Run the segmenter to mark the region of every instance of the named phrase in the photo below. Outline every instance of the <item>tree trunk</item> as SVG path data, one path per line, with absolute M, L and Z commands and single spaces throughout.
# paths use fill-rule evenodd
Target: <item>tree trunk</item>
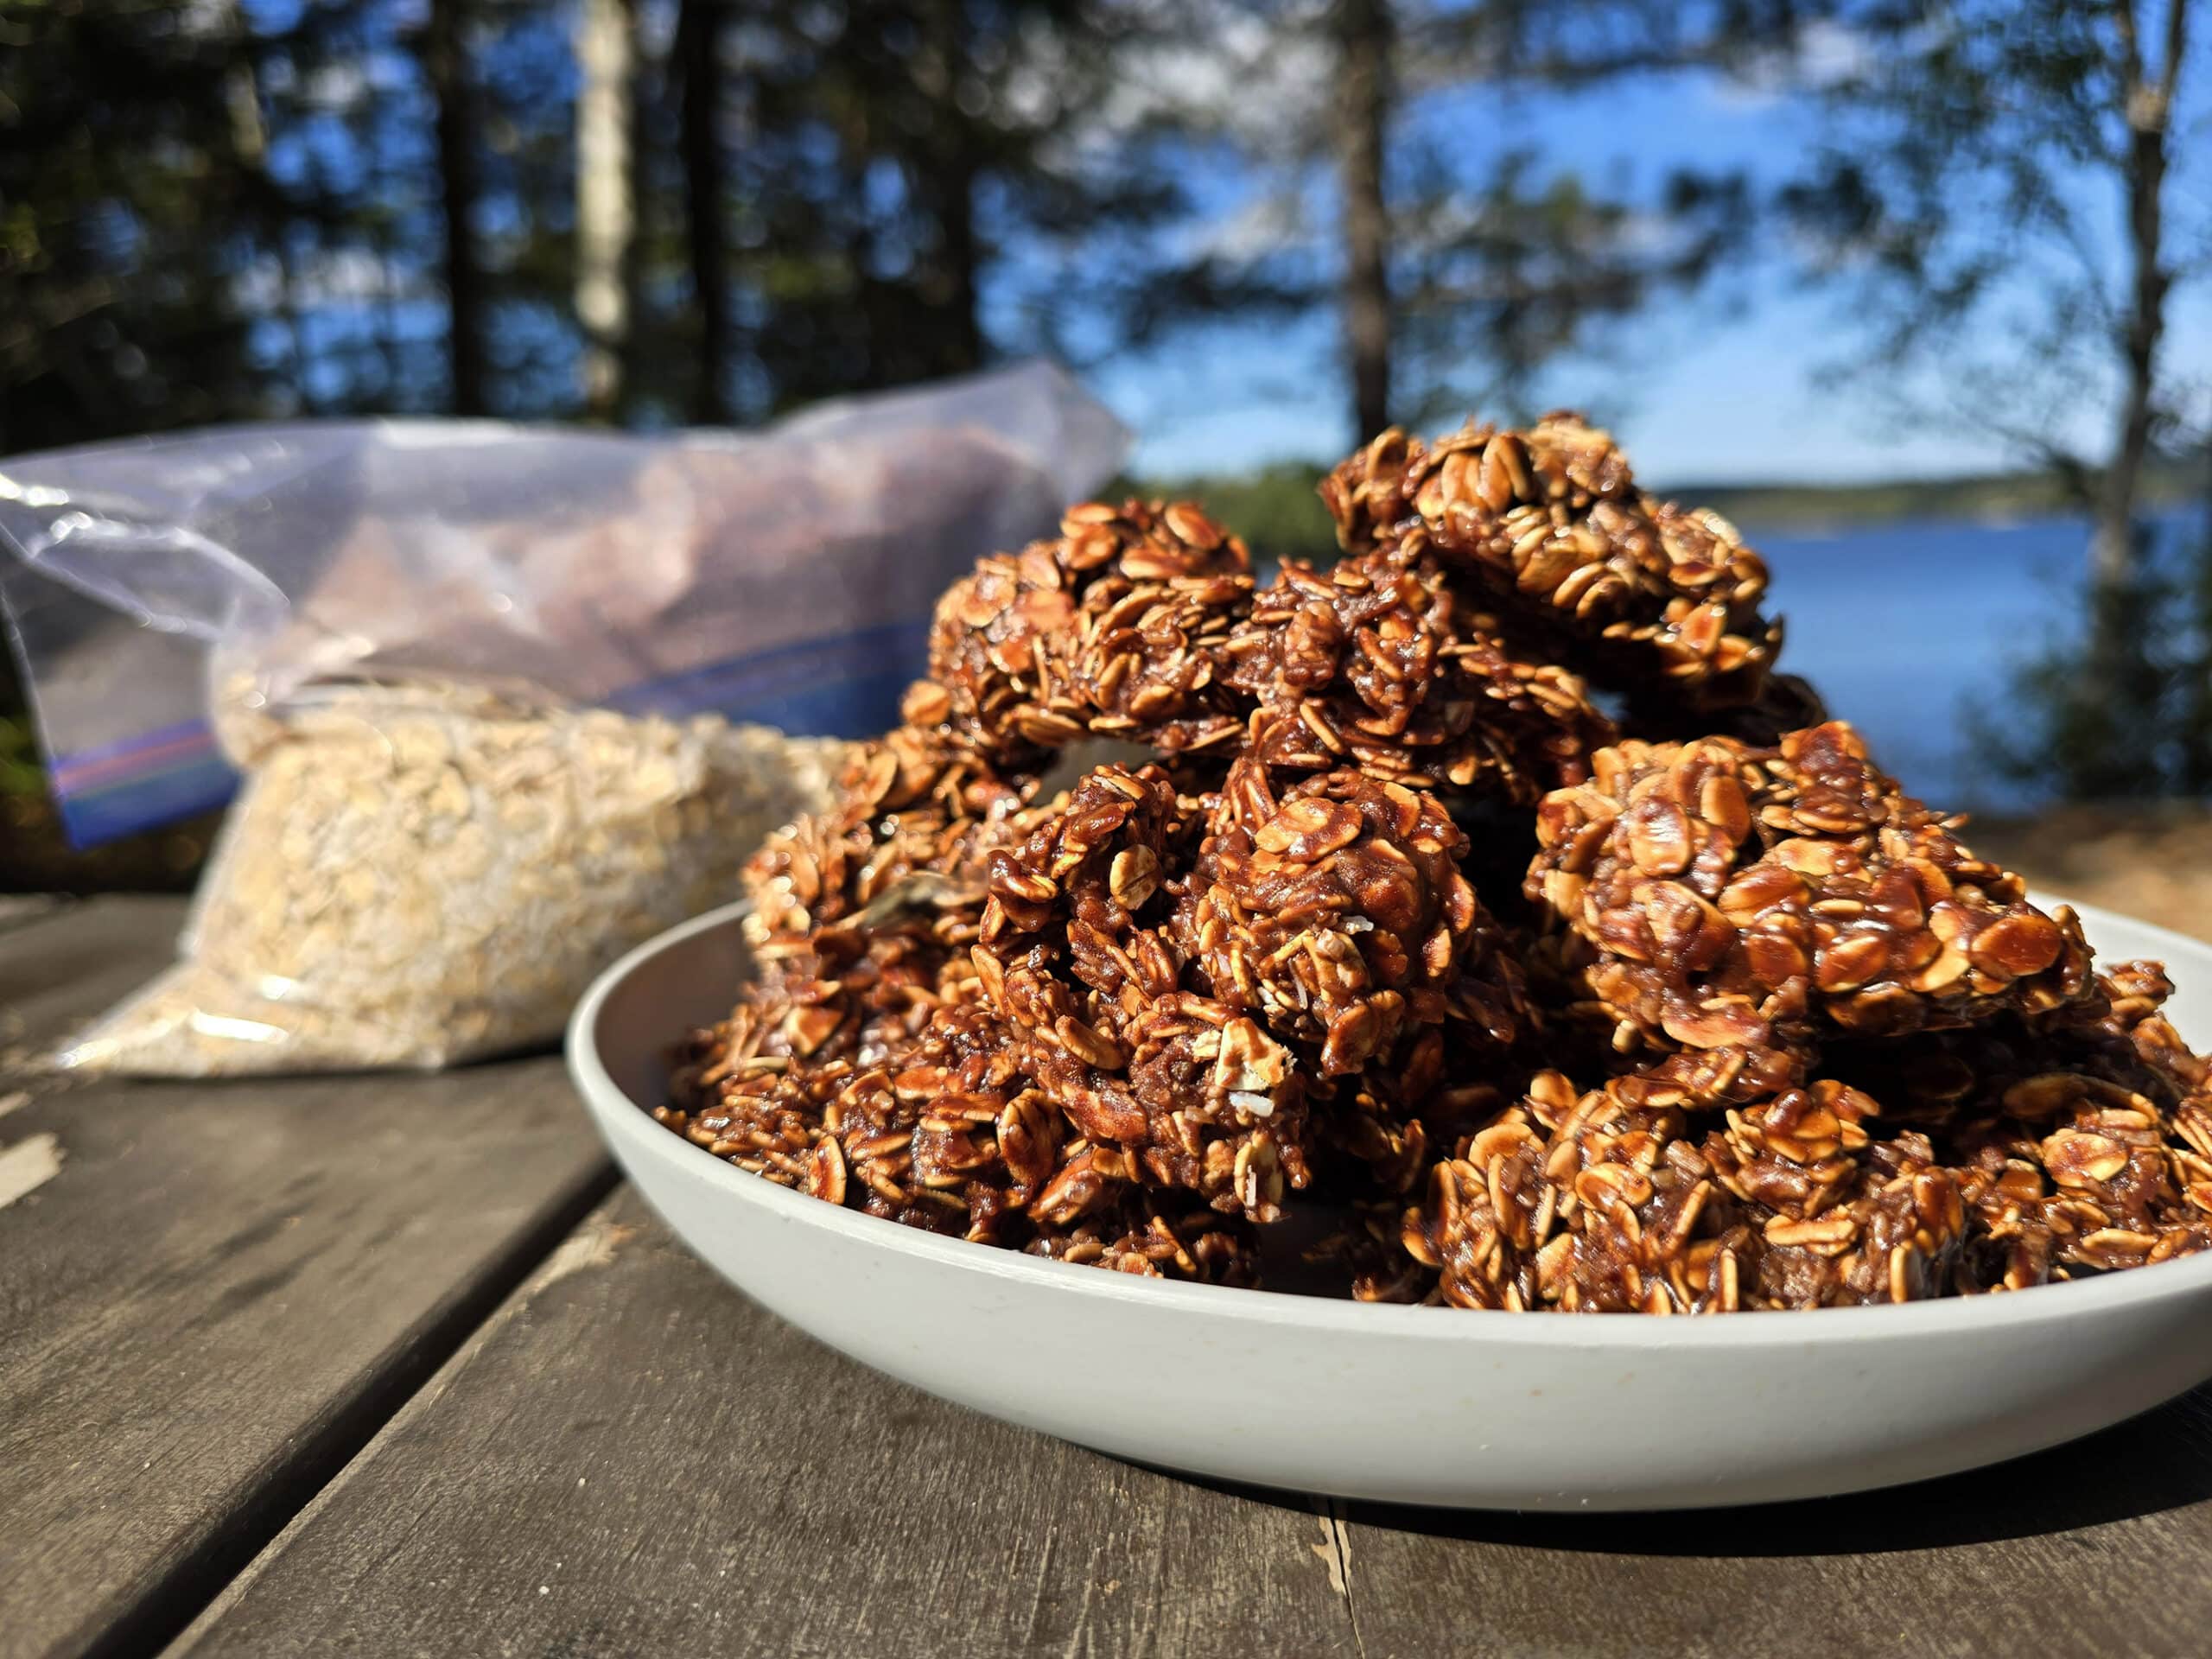
M 595 421 L 619 419 L 625 391 L 626 346 L 632 325 L 631 248 L 635 232 L 632 192 L 631 151 L 634 133 L 632 17 L 632 0 L 582 0 L 574 48 L 581 81 L 576 109 L 576 272 L 574 304 L 585 339 L 582 371 L 586 411 Z
M 722 0 L 681 0 L 674 54 L 682 79 L 679 146 L 684 174 L 689 249 L 696 304 L 700 321 L 700 363 L 692 412 L 697 423 L 728 425 L 731 416 L 723 386 L 733 341 L 727 266 L 726 174 L 719 124 L 721 94 Z
M 1332 22 L 1338 54 L 1336 146 L 1343 200 L 1342 226 L 1345 256 L 1344 312 L 1355 442 L 1363 442 L 1389 425 L 1391 312 L 1387 264 L 1388 224 L 1384 189 L 1385 124 L 1389 98 L 1391 24 L 1388 0 L 1338 0 Z
M 949 335 L 944 344 L 945 367 L 965 372 L 980 366 L 984 349 L 979 310 L 978 269 L 980 256 L 975 225 L 974 198 L 976 177 L 972 118 L 959 107 L 959 80 L 969 53 L 963 0 L 937 0 L 931 13 L 931 60 L 923 66 L 931 79 L 925 88 L 936 107 L 929 150 L 935 154 L 934 178 L 925 181 L 933 199 L 939 239 L 943 312 Z
M 2118 433 L 2100 493 L 2092 552 L 2094 576 L 2101 583 L 2126 581 L 2133 569 L 2135 504 L 2151 432 L 2156 354 L 2164 327 L 2164 307 L 2169 279 L 2160 262 L 2162 190 L 2166 162 L 2164 125 L 2156 130 L 2131 132 L 2128 160 L 2129 251 L 2133 268 L 2132 294 L 2121 343 L 2126 371 L 2126 388 Z
M 974 168 L 962 164 L 948 169 L 941 182 L 939 223 L 949 292 L 945 318 L 950 333 L 947 367 L 963 372 L 981 366 L 984 347 L 979 311 L 978 272 L 979 253 L 974 223 Z
M 2212 442 L 2206 442 L 2199 458 L 2201 475 L 2197 547 L 2191 588 L 2196 647 L 2182 681 L 2182 753 L 2177 791 L 2193 798 L 2212 797 Z
M 448 346 L 451 411 L 465 416 L 486 413 L 486 365 L 484 342 L 484 282 L 474 255 L 473 221 L 479 193 L 476 109 L 463 41 L 465 0 L 430 0 L 424 54 L 426 75 L 437 105 L 435 137 L 442 191 L 442 214 L 446 245 L 445 276 L 449 316 Z
M 646 271 L 662 222 L 657 216 L 659 177 L 656 170 L 656 149 L 669 99 L 670 41 L 639 27 L 639 0 L 627 0 L 632 15 L 632 97 L 628 179 L 631 224 L 622 275 L 623 290 L 629 299 L 628 327 L 620 343 L 618 368 L 626 402 L 624 418 L 634 418 L 642 398 L 652 397 L 657 384 L 652 375 L 655 316 L 647 306 Z
M 2171 277 L 2162 263 L 2163 202 L 2173 102 L 2184 47 L 2188 0 L 2171 0 L 2164 60 L 2154 68 L 2144 60 L 2137 37 L 2135 7 L 2124 2 L 2115 9 L 2123 51 L 2122 94 L 2128 140 L 2125 161 L 2132 284 L 2120 345 L 2126 375 L 2120 425 L 2101 490 L 2092 545 L 2093 572 L 2100 585 L 2115 585 L 2129 578 L 2133 567 L 2135 503 L 2151 435 L 2157 353 L 2164 327 L 2164 308 Z

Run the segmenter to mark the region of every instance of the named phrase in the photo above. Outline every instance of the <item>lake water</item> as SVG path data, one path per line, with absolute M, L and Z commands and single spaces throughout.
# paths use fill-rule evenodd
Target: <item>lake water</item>
M 2049 518 L 2012 524 L 1936 522 L 1889 524 L 1820 535 L 1767 533 L 1746 523 L 1744 534 L 1767 558 L 1772 572 L 1772 606 L 1788 619 L 1783 665 L 1813 680 L 1835 712 L 1859 727 L 1880 761 L 1932 804 L 1990 808 L 2019 804 L 2017 793 L 1973 766 L 1963 717 L 1969 698 L 1995 709 L 2009 666 L 2032 652 L 2066 621 L 2086 556 L 2088 526 L 2083 519 Z

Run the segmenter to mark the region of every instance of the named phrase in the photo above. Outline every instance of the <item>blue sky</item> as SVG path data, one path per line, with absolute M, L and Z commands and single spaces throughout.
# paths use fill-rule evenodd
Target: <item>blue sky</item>
M 1548 369 L 1530 402 L 1588 408 L 1611 424 L 1647 479 L 1845 481 L 2003 467 L 2018 460 L 1995 440 L 1963 426 L 1900 425 L 1870 386 L 1827 382 L 1818 371 L 1849 355 L 1850 325 L 1842 291 L 1806 289 L 1776 249 L 1749 246 L 1716 288 L 1688 300 L 1660 299 L 1647 315 L 1608 337 L 1606 351 L 1560 359 Z M 1333 318 L 1295 327 L 1223 327 L 1184 336 L 1163 351 L 1119 359 L 1091 376 L 1092 384 L 1139 433 L 1135 468 L 1155 475 L 1242 470 L 1274 459 L 1333 457 L 1351 442 L 1340 376 L 1335 372 Z M 1429 99 L 1414 118 L 1429 132 L 1475 150 L 1529 144 L 1553 165 L 1648 192 L 1674 167 L 1745 168 L 1757 185 L 1775 186 L 1796 170 L 1817 140 L 1819 115 L 1810 106 L 1706 78 L 1637 80 L 1575 96 L 1524 94 L 1499 103 L 1494 90 L 1477 89 Z M 2181 289 L 2169 326 L 2164 362 L 2178 376 L 2212 385 L 2212 283 Z M 2203 226 L 2207 178 L 2189 169 L 2188 151 L 2206 140 L 2207 77 L 2200 74 L 2176 184 L 2186 219 Z M 2076 443 L 2099 452 L 2107 423 L 2104 397 L 2087 388 L 2076 410 Z M 2119 201 L 2092 182 L 2082 187 L 2118 257 Z M 1203 199 L 1234 200 L 1229 181 L 1193 179 Z M 2001 349 L 1993 322 L 1984 343 Z

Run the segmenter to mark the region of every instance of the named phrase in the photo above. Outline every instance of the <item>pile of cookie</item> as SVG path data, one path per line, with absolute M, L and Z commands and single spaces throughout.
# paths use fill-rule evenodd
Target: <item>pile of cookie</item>
M 1724 518 L 1652 499 L 1605 433 L 1563 414 L 1518 432 L 1473 426 L 1430 444 L 1387 432 L 1324 481 L 1344 557 L 1256 582 L 1245 546 L 1188 503 L 1077 505 L 1053 539 L 988 558 L 944 595 L 901 727 L 856 752 L 833 808 L 774 834 L 747 869 L 755 973 L 727 1020 L 690 1039 L 660 1120 L 719 1158 L 830 1202 L 986 1244 L 1124 1270 L 1239 1286 L 1259 1283 L 1264 1230 L 1303 1205 L 1343 1221 L 1323 1255 L 1347 1295 L 1522 1310 L 1695 1312 L 1901 1300 L 2015 1287 L 2152 1262 L 2212 1244 L 2212 1074 L 2158 1011 L 2171 988 L 2155 963 L 2096 969 L 2073 915 L 2031 906 L 2016 875 L 1974 857 L 1948 819 L 1907 798 L 1803 683 L 1774 672 L 1783 629 L 1763 613 L 1766 569 Z

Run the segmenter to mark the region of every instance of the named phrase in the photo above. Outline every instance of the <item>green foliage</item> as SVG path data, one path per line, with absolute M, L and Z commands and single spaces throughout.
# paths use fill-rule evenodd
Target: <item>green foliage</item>
M 2177 537 L 2162 548 L 2145 531 L 2130 575 L 2113 582 L 2086 577 L 2054 597 L 2053 610 L 2067 620 L 2018 663 L 1993 699 L 1973 705 L 1967 716 L 1980 753 L 1995 778 L 2067 800 L 2115 801 L 2212 796 L 2212 531 Z
M 236 102 L 232 32 L 200 12 L 144 3 L 79 6 L 10 4 L 0 10 L 0 452 L 218 416 L 251 406 L 253 374 L 245 352 L 247 320 L 225 282 L 240 256 L 227 226 L 248 207 L 243 187 L 258 135 Z
M 1986 709 L 1980 718 L 1997 771 L 2071 797 L 2136 797 L 2199 787 L 2206 767 L 2202 681 L 2211 668 L 2200 575 L 2156 566 L 2139 527 L 2159 449 L 2184 454 L 2196 442 L 2183 413 L 2194 396 L 2160 348 L 2183 287 L 2212 277 L 2212 229 L 2199 177 L 2188 176 L 2205 117 L 2202 75 L 2190 76 L 2190 18 L 2200 0 L 1864 0 L 1830 7 L 1851 49 L 1825 86 L 1832 140 L 1780 198 L 1815 277 L 1842 283 L 1860 370 L 1910 420 L 1977 427 L 2038 461 L 2055 486 L 2094 512 L 2090 579 L 2069 611 L 2080 623 L 2020 668 L 2001 717 Z M 2108 410 L 2107 442 L 2090 451 L 2073 447 L 2084 410 Z
M 1777 200 L 1807 276 L 1836 296 L 1840 327 L 1834 369 L 1888 397 L 1905 422 L 1969 427 L 2000 439 L 2046 469 L 2082 506 L 2097 502 L 2104 470 L 2148 443 L 2178 451 L 2190 447 L 2183 412 L 2190 389 L 2155 359 L 2155 346 L 2177 293 L 2212 276 L 2212 223 L 2200 170 L 2208 93 L 2202 73 L 2202 0 L 2085 4 L 2068 0 L 1834 0 L 1821 7 L 1840 48 L 1828 73 L 1803 83 L 1827 107 L 1827 134 Z M 2083 408 L 2120 404 L 2139 378 L 2148 420 L 2107 454 L 2075 451 L 2069 438 Z
M 1117 8 L 1020 0 L 979 7 L 947 0 L 849 0 L 836 7 L 794 7 L 762 0 L 739 0 L 724 9 L 744 49 L 720 89 L 720 107 L 742 119 L 742 140 L 724 148 L 730 191 L 728 276 L 738 300 L 733 405 L 752 419 L 825 396 L 973 370 L 996 349 L 1029 347 L 1049 339 L 1103 262 L 1072 261 L 1043 289 L 1003 255 L 1021 242 L 1038 264 L 1046 238 L 1096 247 L 1175 216 L 1184 207 L 1179 180 L 1131 146 L 1084 145 L 1072 132 L 1108 92 L 1126 25 Z M 989 328 L 982 295 L 987 281 L 997 284 Z
M 1325 468 L 1308 461 L 1280 461 L 1246 474 L 1123 480 L 1128 493 L 1147 498 L 1198 500 L 1211 516 L 1245 539 L 1258 563 L 1296 560 L 1325 566 L 1339 556 L 1333 527 L 1315 489 Z
M 574 317 L 576 69 L 570 9 L 537 0 L 321 0 L 0 3 L 0 454 L 220 420 L 453 408 L 453 296 L 466 277 L 474 404 L 510 418 L 571 417 L 582 410 L 581 332 Z M 1102 96 L 1135 11 L 1028 0 L 976 8 L 950 0 L 866 0 L 798 8 L 764 0 L 690 0 L 707 29 L 668 48 L 677 0 L 636 0 L 633 346 L 621 414 L 635 424 L 660 425 L 702 407 L 696 382 L 714 376 L 728 418 L 758 421 L 801 402 L 972 369 L 996 351 L 1046 345 L 1110 264 L 1074 252 L 1185 211 L 1178 178 L 1138 145 L 1076 143 L 1070 133 Z M 677 109 L 691 79 L 711 104 L 710 270 L 728 323 L 705 363 Z M 1071 254 L 1043 283 L 1015 273 L 1006 249 L 1046 238 Z M 458 156 L 441 150 L 440 91 L 462 105 Z M 461 60 L 442 80 L 430 58 L 435 16 Z M 461 245 L 448 248 L 442 196 L 465 190 Z M 995 280 L 994 327 L 986 328 L 983 285 Z
M 0 716 L 0 797 L 40 799 L 46 795 L 46 781 L 29 719 L 16 715 Z
M 1543 412 L 1529 402 L 1533 377 L 1548 361 L 1576 347 L 1588 348 L 1662 296 L 1692 293 L 1744 243 L 1752 204 L 1743 177 L 1680 172 L 1664 182 L 1655 202 L 1599 192 L 1577 174 L 1548 172 L 1541 155 L 1518 148 L 1498 158 L 1484 181 L 1471 190 L 1453 157 L 1415 150 L 1406 157 L 1406 186 L 1395 212 L 1408 227 L 1394 279 L 1404 374 L 1394 417 L 1419 426 L 1457 420 L 1473 406 L 1526 420 Z
M 1247 201 L 1236 225 L 1197 238 L 1197 252 L 1130 277 L 1119 318 L 1122 338 L 1146 346 L 1229 316 L 1277 321 L 1323 319 L 1365 302 L 1388 315 L 1387 338 L 1345 344 L 1389 385 L 1388 419 L 1414 425 L 1456 418 L 1475 405 L 1508 416 L 1532 416 L 1530 377 L 1561 353 L 1592 347 L 1658 296 L 1683 295 L 1740 265 L 1754 200 L 1739 169 L 1637 176 L 1632 155 L 1569 163 L 1513 138 L 1512 98 L 1541 89 L 1586 89 L 1629 76 L 1716 71 L 1752 54 L 1784 48 L 1800 10 L 1791 0 L 1727 0 L 1692 7 L 1665 0 L 1371 0 L 1358 5 L 1238 0 L 1185 7 L 1192 53 L 1219 64 L 1248 96 L 1173 110 L 1173 119 L 1217 165 L 1233 167 Z M 1356 22 L 1359 39 L 1389 65 L 1378 107 L 1353 108 L 1345 29 Z M 1372 120 L 1382 137 L 1379 185 L 1344 177 L 1347 152 Z M 1354 219 L 1382 221 L 1379 272 L 1359 276 L 1346 242 Z

